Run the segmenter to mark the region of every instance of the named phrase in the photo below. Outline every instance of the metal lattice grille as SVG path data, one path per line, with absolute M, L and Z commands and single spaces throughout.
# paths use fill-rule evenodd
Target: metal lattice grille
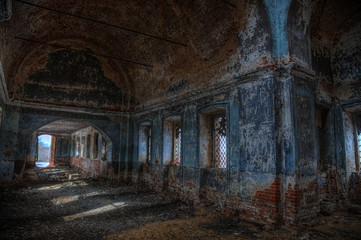
M 214 128 L 213 132 L 214 140 L 214 167 L 222 168 L 226 168 L 227 166 L 227 145 L 226 124 L 226 117 L 224 116 L 220 116 L 215 118 L 214 119 Z
M 72 155 L 73 157 L 76 156 L 77 145 L 75 136 L 73 136 L 72 139 Z
M 181 153 L 181 127 L 176 125 L 175 124 L 174 131 L 174 147 L 173 151 L 174 155 L 173 157 L 173 161 L 175 165 L 180 165 Z
M 149 128 L 148 126 L 146 130 L 147 138 L 147 160 L 149 164 L 151 160 L 151 133 L 152 135 L 151 130 L 150 126 Z
M 76 148 L 76 157 L 80 157 L 81 151 L 80 137 L 77 137 Z
M 82 156 L 79 156 L 84 158 L 85 156 L 85 136 L 82 136 L 81 139 L 81 154 L 80 155 Z
M 360 166 L 361 164 L 361 134 L 359 134 L 358 138 L 358 142 L 359 156 Z
M 87 136 L 86 152 L 86 158 L 90 158 L 90 142 L 91 136 L 89 133 Z

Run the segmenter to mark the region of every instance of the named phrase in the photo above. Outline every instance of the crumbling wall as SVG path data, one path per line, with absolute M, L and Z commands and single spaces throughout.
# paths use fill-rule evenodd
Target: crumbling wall
M 296 182 L 295 189 L 298 196 L 297 216 L 296 221 L 302 222 L 314 218 L 319 211 L 318 193 L 317 182 L 317 160 L 316 135 L 315 112 L 315 105 L 313 95 L 313 93 L 303 89 L 295 88 L 294 93 L 295 100 L 294 104 L 295 110 L 295 116 L 296 156 L 295 170 L 296 176 Z
M 6 111 L 4 125 L 1 130 L 0 152 L 4 171 L 8 166 L 6 161 L 15 161 L 15 173 L 25 154 L 25 140 L 27 136 L 44 124 L 65 117 L 84 119 L 103 130 L 113 144 L 112 156 L 106 160 L 75 156 L 71 157 L 71 165 L 81 169 L 94 176 L 118 177 L 127 181 L 144 182 L 158 191 L 167 190 L 180 199 L 197 202 L 202 201 L 210 202 L 238 214 L 243 218 L 273 226 L 283 224 L 296 225 L 300 223 L 311 223 L 318 212 L 347 207 L 348 202 L 358 205 L 359 187 L 359 177 L 355 167 L 352 113 L 347 112 L 350 107 L 353 112 L 360 110 L 360 67 L 357 60 L 360 56 L 360 26 L 358 17 L 350 16 L 350 26 L 339 14 L 328 24 L 332 11 L 343 5 L 341 1 L 332 1 L 328 7 L 327 1 L 245 1 L 236 5 L 237 10 L 233 11 L 219 5 L 224 1 L 217 1 L 211 6 L 200 0 L 187 3 L 173 4 L 160 15 L 172 19 L 170 27 L 158 22 L 158 27 L 187 42 L 188 47 L 177 48 L 149 40 L 149 51 L 142 47 L 138 53 L 126 48 L 124 52 L 140 59 L 154 61 L 153 71 L 143 67 L 125 70 L 117 65 L 122 70 L 118 78 L 104 69 L 106 62 L 95 58 L 89 51 L 57 50 L 39 58 L 34 73 L 31 68 L 17 74 L 14 69 L 27 63 L 36 52 L 24 51 L 24 59 L 7 61 L 8 83 L 13 79 L 19 80 L 10 87 L 13 96 L 31 101 L 39 99 L 44 102 L 56 103 L 105 109 L 122 110 L 121 105 L 127 104 L 128 110 L 137 110 L 117 118 L 69 113 L 59 114 L 54 112 L 29 109 L 13 109 Z M 210 121 L 200 116 L 205 109 L 220 106 L 225 109 L 227 121 L 227 168 L 213 168 L 202 161 L 211 153 L 210 134 L 200 129 Z M 167 157 L 164 151 L 164 120 L 166 116 L 182 114 L 182 157 L 180 166 L 163 165 Z M 321 149 L 316 127 L 315 105 L 328 109 L 325 123 L 327 146 Z M 146 136 L 141 131 L 143 122 L 148 122 L 152 130 L 151 141 L 151 158 L 147 160 Z M 128 83 L 121 84 L 129 76 L 138 84 L 134 90 Z M 119 34 L 105 42 L 111 47 L 114 39 L 128 38 Z M 79 81 L 79 92 L 69 89 L 73 81 Z M 333 35 L 333 26 L 337 23 L 337 30 L 346 29 Z M 173 29 L 183 29 L 181 36 L 176 34 Z M 60 85 L 62 89 L 59 95 L 54 92 Z M 11 31 L 21 28 L 21 24 L 17 24 L 14 30 L 3 28 Z M 212 14 L 215 9 L 224 14 Z M 199 28 L 185 28 L 188 24 Z M 9 56 L 9 49 L 2 57 Z M 51 96 L 44 96 L 43 89 Z M 16 90 L 24 83 L 24 88 Z
M 361 98 L 361 68 L 358 60 L 361 56 L 361 44 L 359 40 L 361 37 L 361 23 L 360 23 L 351 29 L 343 34 L 335 48 L 333 53 L 332 64 L 333 71 L 336 89 L 335 90 L 335 95 L 341 100 L 345 102 L 356 101 Z
M 139 168 L 133 168 L 135 179 L 143 181 L 159 191 L 163 189 L 170 191 L 177 197 L 187 201 L 215 203 L 234 212 L 249 220 L 261 222 L 269 226 L 277 226 L 282 223 L 294 224 L 311 219 L 319 210 L 316 174 L 317 170 L 314 104 L 312 89 L 301 80 L 288 75 L 287 84 L 267 70 L 263 70 L 255 77 L 251 74 L 244 78 L 239 78 L 235 90 L 228 88 L 217 88 L 206 90 L 192 98 L 187 98 L 175 105 L 137 113 L 138 127 L 134 128 L 134 151 L 139 154 L 133 156 L 132 165 Z M 225 110 L 227 118 L 227 168 L 213 168 L 203 163 L 206 153 L 211 150 L 202 131 L 207 123 L 205 114 L 213 109 L 221 109 Z M 168 155 L 163 153 L 164 136 L 163 119 L 172 115 L 182 114 L 182 158 L 180 166 L 162 166 L 162 162 Z M 152 122 L 152 160 L 146 164 L 142 162 L 139 149 L 140 122 Z M 297 123 L 295 132 L 292 123 L 293 118 Z
M 1 161 L 0 162 L 2 170 L 2 177 L 6 180 L 12 180 L 15 174 L 19 175 L 22 171 L 24 160 L 21 160 L 19 157 L 18 151 L 20 143 L 20 139 L 18 138 L 19 132 L 19 124 L 20 114 L 9 107 L 5 107 L 3 114 L 3 120 L 1 125 L 0 142 L 0 157 Z
M 75 150 L 70 158 L 70 166 L 74 167 L 80 170 L 88 175 L 92 177 L 106 177 L 113 178 L 116 173 L 114 167 L 118 161 L 114 161 L 112 158 L 114 149 L 113 148 L 113 144 L 109 137 L 99 130 L 90 126 L 85 128 L 77 130 L 71 134 L 71 138 L 75 138 L 76 140 L 72 142 L 72 146 Z M 79 148 L 77 149 L 78 144 Z
M 360 14 L 356 13 L 360 10 L 360 3 L 353 2 L 350 6 L 341 1 L 315 1 L 303 15 L 308 16 L 312 12 L 311 25 L 312 69 L 316 72 L 317 90 L 316 101 L 319 107 L 327 110 L 325 126 L 322 133 L 323 137 L 320 141 L 323 149 L 318 168 L 318 175 L 319 199 L 322 211 L 333 211 L 337 209 L 344 209 L 348 207 L 348 201 L 353 198 L 351 184 L 357 171 L 355 155 L 356 149 L 354 116 L 360 111 L 360 66 L 355 62 L 360 54 Z M 352 185 L 357 188 L 357 184 Z

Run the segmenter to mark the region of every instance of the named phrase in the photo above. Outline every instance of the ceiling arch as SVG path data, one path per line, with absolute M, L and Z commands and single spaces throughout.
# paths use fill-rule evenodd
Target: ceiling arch
M 237 34 L 244 25 L 239 19 L 243 19 L 247 12 L 247 4 L 240 2 L 231 6 L 219 0 L 173 1 L 143 1 L 139 0 L 125 1 L 110 0 L 106 1 L 42 0 L 13 0 L 13 14 L 11 19 L 0 23 L 0 59 L 2 63 L 9 93 L 13 93 L 16 100 L 65 105 L 69 104 L 55 99 L 24 98 L 21 89 L 29 77 L 39 71 L 43 71 L 50 57 L 62 49 L 48 44 L 58 44 L 77 51 L 91 51 L 100 62 L 105 76 L 126 93 L 127 100 L 118 104 L 90 104 L 87 99 L 80 99 L 75 105 L 82 107 L 98 108 L 113 110 L 127 110 L 123 103 L 131 108 L 144 103 L 162 101 L 172 86 L 177 86 L 183 82 L 191 82 L 195 84 L 194 88 L 202 88 L 219 81 L 220 68 L 219 61 L 234 65 L 236 60 L 233 56 L 237 54 Z M 132 63 L 120 59 L 133 61 Z M 145 66 L 137 63 L 149 65 Z

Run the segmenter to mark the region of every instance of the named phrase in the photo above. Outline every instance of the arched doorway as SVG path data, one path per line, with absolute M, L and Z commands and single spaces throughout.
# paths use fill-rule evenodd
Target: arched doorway
M 111 165 L 113 152 L 112 147 L 112 142 L 110 139 L 102 130 L 90 123 L 85 121 L 74 119 L 62 119 L 47 123 L 36 130 L 28 140 L 27 161 L 29 166 L 29 159 L 36 159 L 36 164 L 31 164 L 38 166 L 73 166 L 71 167 L 79 168 L 93 176 L 107 176 L 109 168 Z

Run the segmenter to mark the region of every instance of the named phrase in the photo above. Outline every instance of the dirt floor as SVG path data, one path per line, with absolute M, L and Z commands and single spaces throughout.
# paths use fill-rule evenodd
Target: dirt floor
M 222 215 L 218 206 L 191 206 L 176 200 L 170 195 L 156 193 L 146 187 L 89 179 L 67 167 L 50 167 L 46 168 L 35 168 L 26 170 L 23 184 L 4 185 L 0 186 L 0 239 L 163 239 L 304 239 L 361 239 L 361 215 L 347 212 L 338 212 L 328 216 L 320 215 L 319 220 L 319 225 L 302 231 L 286 229 L 273 230 L 266 230 L 261 225 L 249 223 Z

